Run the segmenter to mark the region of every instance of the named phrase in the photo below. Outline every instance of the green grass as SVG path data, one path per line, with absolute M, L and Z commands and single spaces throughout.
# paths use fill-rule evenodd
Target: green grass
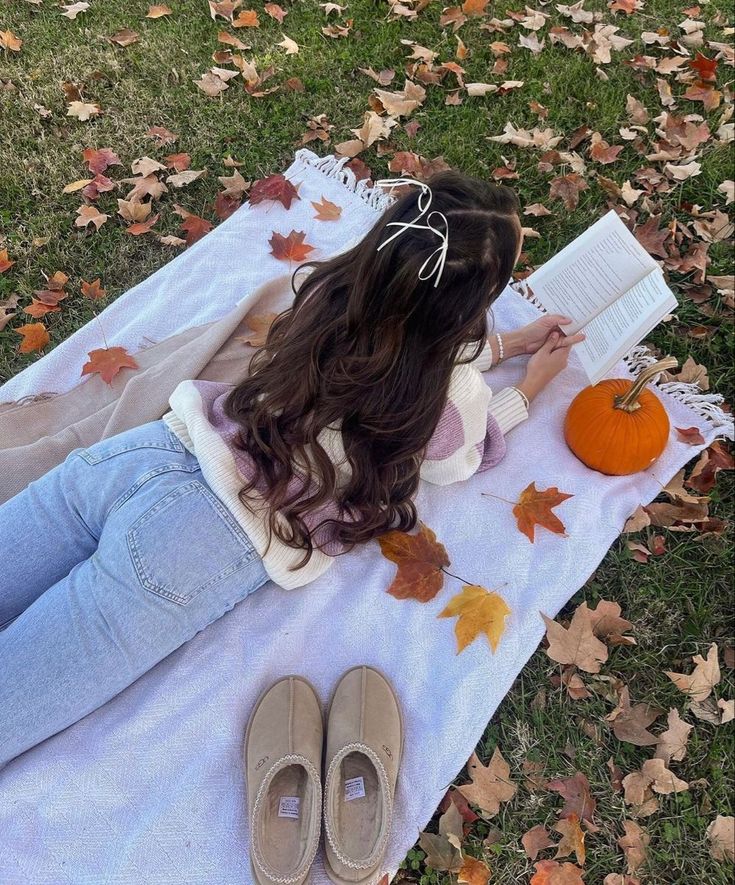
M 81 152 L 89 146 L 115 149 L 124 165 L 107 170 L 114 179 L 130 176 L 130 163 L 144 154 L 160 160 L 173 152 L 189 152 L 192 169 L 208 168 L 209 176 L 158 201 L 160 233 L 180 234 L 174 201 L 216 223 L 212 208 L 227 155 L 235 157 L 246 180 L 262 177 L 288 167 L 309 118 L 324 113 L 334 127 L 330 144 L 309 143 L 319 153 L 326 153 L 360 126 L 374 83 L 359 67 L 397 70 L 389 90 L 401 89 L 410 49 L 399 42 L 406 38 L 439 52 L 437 62 L 454 60 L 457 42 L 450 28 L 439 28 L 440 4 L 430 4 L 415 21 L 387 21 L 387 3 L 353 0 L 342 17 L 326 17 L 316 1 L 282 5 L 290 12 L 282 26 L 260 11 L 261 29 L 232 29 L 223 19 L 211 20 L 205 0 L 172 0 L 172 17 L 146 20 L 147 3 L 107 4 L 95 2 L 73 22 L 61 16 L 59 7 L 46 0 L 38 7 L 23 2 L 4 6 L 0 26 L 25 40 L 21 53 L 0 52 L 0 80 L 12 81 L 16 90 L 0 89 L 0 249 L 6 247 L 16 264 L 0 278 L 0 301 L 17 291 L 22 307 L 57 269 L 70 276 L 62 311 L 44 318 L 51 337 L 46 353 L 94 315 L 95 307 L 79 293 L 80 281 L 101 277 L 110 301 L 178 254 L 150 237 L 129 237 L 115 214 L 125 187 L 102 196 L 96 204 L 111 217 L 98 233 L 73 227 L 81 195 L 61 193 L 65 184 L 88 175 Z M 548 43 L 540 56 L 518 48 L 519 25 L 505 35 L 481 30 L 481 19 L 471 20 L 457 32 L 472 54 L 461 62 L 467 82 L 526 81 L 522 89 L 445 106 L 444 92 L 457 86 L 453 73 L 440 86 L 428 86 L 426 102 L 409 118 L 422 124 L 413 140 L 397 126 L 389 143 L 394 150 L 413 150 L 479 176 L 488 176 L 504 157 L 516 159 L 522 203 L 545 202 L 556 214 L 526 220 L 542 237 L 526 240 L 530 263 L 538 265 L 584 229 L 606 203 L 606 194 L 592 175 L 575 212 L 548 198 L 550 174 L 538 172 L 536 152 L 487 141 L 510 121 L 520 127 L 547 126 L 566 136 L 585 123 L 612 144 L 620 143 L 618 128 L 626 124 L 625 95 L 639 97 L 654 117 L 661 111 L 653 72 L 639 72 L 621 62 L 638 53 L 659 56 L 671 53 L 639 42 L 639 32 L 665 26 L 676 34 L 688 3 L 657 0 L 632 17 L 608 12 L 603 0 L 590 0 L 585 7 L 600 11 L 634 42 L 603 67 L 610 80 L 598 80 L 591 58 Z M 632 561 L 620 539 L 592 578 L 571 602 L 567 612 L 582 600 L 616 599 L 636 626 L 638 646 L 615 648 L 603 672 L 631 683 L 633 699 L 684 710 L 687 705 L 662 671 L 687 669 L 691 654 L 705 651 L 710 642 L 732 643 L 731 538 L 709 539 L 665 531 L 668 552 L 644 565 Z M 588 836 L 587 884 L 599 885 L 607 873 L 625 870 L 617 842 L 627 812 L 620 795 L 611 792 L 606 762 L 612 756 L 627 774 L 652 753 L 618 742 L 602 719 L 614 706 L 602 696 L 573 703 L 548 680 L 557 670 L 541 649 L 534 654 L 485 732 L 477 750 L 485 762 L 498 744 L 519 781 L 523 758 L 543 760 L 547 777 L 585 772 L 597 799 L 601 832 Z M 732 814 L 733 775 L 732 726 L 717 728 L 688 717 L 695 725 L 687 758 L 673 767 L 679 777 L 708 783 L 662 800 L 660 812 L 642 822 L 651 833 L 650 863 L 641 876 L 646 883 L 729 883 L 733 868 L 711 860 L 703 832 L 717 814 Z M 683 361 L 688 355 L 708 367 L 712 386 L 733 401 L 733 329 L 716 294 L 704 309 L 683 297 L 676 322 L 659 325 L 650 342 Z M 521 789 L 490 824 L 477 823 L 467 844 L 493 868 L 493 883 L 526 882 L 532 871 L 519 839 L 530 826 L 553 823 L 560 804 L 555 794 Z M 232 32 L 253 48 L 243 54 L 262 71 L 272 63 L 278 71 L 266 88 L 296 75 L 306 90 L 253 98 L 234 83 L 217 99 L 208 98 L 192 83 L 211 67 L 219 30 Z M 706 209 L 725 204 L 716 187 L 733 173 L 731 149 L 711 142 L 701 149 L 702 172 L 661 198 L 662 221 L 689 218 L 682 204 L 695 203 Z M 15 328 L 27 320 L 19 313 L 0 334 L 0 381 L 16 374 L 40 355 L 19 353 Z M 67 117 L 63 81 L 74 81 L 105 113 L 87 123 Z M 627 146 L 617 164 L 587 167 L 621 184 L 647 161 Z M 450 879 L 423 867 L 421 849 L 414 848 L 399 879 L 443 883 Z M 706 38 L 726 42 L 713 16 L 730 14 L 730 4 L 717 0 L 702 7 Z M 495 59 L 488 47 L 496 39 L 513 46 L 508 70 L 501 78 L 489 73 Z M 713 496 L 713 513 L 726 516 L 732 507 L 732 480 L 720 480 Z M 709 274 L 732 273 L 730 245 L 712 246 Z M 376 176 L 389 175 L 389 157 L 372 148 L 360 155 Z M 700 104 L 679 99 L 675 113 L 701 113 L 714 130 L 724 108 L 705 113 Z M 355 21 L 349 39 L 328 39 L 320 27 L 352 17 Z M 159 148 L 144 132 L 155 124 L 180 134 L 177 143 Z M 138 31 L 141 41 L 123 49 L 104 40 L 124 26 Z M 276 45 L 284 33 L 298 42 L 301 53 L 289 57 Z M 716 325 L 714 334 L 701 339 L 686 334 L 693 325 Z M 733 672 L 725 669 L 718 696 L 733 696 Z M 582 30 L 548 4 L 551 23 Z M 534 98 L 549 109 L 549 118 L 540 121 L 527 105 Z M 491 7 L 490 16 L 524 8 L 516 1 Z M 501 832 L 492 849 L 481 846 L 491 827 Z M 732 79 L 732 70 L 720 62 L 718 85 Z M 547 694 L 543 710 L 530 705 L 541 687 Z M 45 120 L 33 109 L 34 102 L 52 110 Z M 668 78 L 678 96 L 685 87 Z

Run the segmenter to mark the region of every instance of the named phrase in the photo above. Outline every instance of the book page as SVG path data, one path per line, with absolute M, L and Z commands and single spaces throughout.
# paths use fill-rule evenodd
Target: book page
M 614 211 L 610 211 L 582 234 L 529 276 L 526 281 L 535 296 L 548 312 L 563 314 L 571 318 L 573 322 L 563 328 L 564 334 L 571 335 L 587 324 L 653 270 L 658 270 L 658 264 L 637 241 Z
M 662 272 L 657 268 L 596 317 L 583 330 L 587 338 L 573 347 L 593 385 L 605 376 L 630 349 L 638 343 L 659 323 L 662 318 L 676 308 L 678 303 L 673 293 L 666 284 Z

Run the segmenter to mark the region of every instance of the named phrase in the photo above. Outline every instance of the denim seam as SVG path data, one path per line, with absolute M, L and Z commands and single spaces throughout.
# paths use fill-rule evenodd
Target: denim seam
M 149 480 L 163 473 L 177 470 L 190 473 L 202 470 L 199 464 L 189 465 L 170 463 L 161 465 L 151 470 L 139 477 L 129 489 L 120 495 L 118 499 L 113 503 L 105 516 L 105 522 L 117 510 L 136 492 Z
M 258 555 L 250 538 L 234 521 L 231 515 L 213 493 L 208 490 L 199 480 L 193 480 L 184 485 L 174 489 L 140 515 L 126 532 L 126 539 L 136 572 L 144 588 L 181 605 L 186 605 L 195 597 L 212 585 L 233 574 L 239 569 L 255 560 Z M 141 526 L 160 510 L 171 496 L 177 497 L 196 489 L 200 490 L 211 505 L 216 509 L 235 541 L 245 544 L 246 551 L 225 568 L 197 587 L 186 598 L 166 590 L 150 576 L 144 566 L 139 545 L 135 537 L 137 529 Z
M 166 427 L 166 432 L 168 438 L 167 442 L 153 439 L 149 440 L 132 442 L 99 456 L 90 454 L 88 448 L 77 452 L 77 454 L 87 463 L 93 466 L 119 454 L 143 448 L 151 448 L 168 451 L 175 451 L 181 454 L 186 450 L 180 440 Z

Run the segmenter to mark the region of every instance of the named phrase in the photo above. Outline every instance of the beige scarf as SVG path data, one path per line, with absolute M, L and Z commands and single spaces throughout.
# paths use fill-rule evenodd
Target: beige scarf
M 98 375 L 91 375 L 73 389 L 63 394 L 45 394 L 15 402 L 0 403 L 0 505 L 62 461 L 75 448 L 84 447 L 144 423 L 159 419 L 169 408 L 169 397 L 180 381 L 195 378 L 236 383 L 246 375 L 250 359 L 256 351 L 241 338 L 254 334 L 246 319 L 258 314 L 281 312 L 293 302 L 290 271 L 267 281 L 218 320 L 180 332 L 135 353 L 138 369 L 125 368 L 108 384 Z

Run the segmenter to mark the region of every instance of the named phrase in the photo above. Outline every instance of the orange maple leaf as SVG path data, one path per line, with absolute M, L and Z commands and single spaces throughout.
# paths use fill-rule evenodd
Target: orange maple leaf
M 315 219 L 322 221 L 337 220 L 341 217 L 342 211 L 342 207 L 330 201 L 322 195 L 321 202 L 316 202 L 312 201 L 311 204 L 317 212 Z
M 239 13 L 237 18 L 232 21 L 232 25 L 234 28 L 245 27 L 260 27 L 257 12 L 256 10 L 244 10 Z
M 9 269 L 16 261 L 9 259 L 7 249 L 2 249 L 0 252 L 0 273 L 2 273 Z
M 252 206 L 265 201 L 279 201 L 286 209 L 290 209 L 290 205 L 294 199 L 301 199 L 296 188 L 283 174 L 277 173 L 263 179 L 255 181 L 252 185 L 249 194 L 249 201 Z
M 383 556 L 398 565 L 398 571 L 387 592 L 399 599 L 415 599 L 421 602 L 426 602 L 434 598 L 443 585 L 444 577 L 442 568 L 451 564 L 446 550 L 431 529 L 419 520 L 419 532 L 415 534 L 394 530 L 381 535 L 378 539 Z
M 578 864 L 584 865 L 586 860 L 585 841 L 585 835 L 580 826 L 580 820 L 577 814 L 571 814 L 566 818 L 559 821 L 553 826 L 554 830 L 562 835 L 562 840 L 558 843 L 555 858 L 567 856 L 573 852 L 575 853 Z
M 458 873 L 458 883 L 464 883 L 464 885 L 487 885 L 491 872 L 487 865 L 483 862 L 469 855 L 464 857 L 462 866 Z
M 562 864 L 552 860 L 543 860 L 534 864 L 536 872 L 531 879 L 529 885 L 585 885 L 582 875 L 583 871 L 573 864 L 566 862 Z
M 107 296 L 107 291 L 102 288 L 100 278 L 98 278 L 90 283 L 82 279 L 81 284 L 81 291 L 84 296 L 93 300 L 99 300 Z
M 517 520 L 519 530 L 528 537 L 530 541 L 534 543 L 534 525 L 540 525 L 557 534 L 565 534 L 565 526 L 557 516 L 552 512 L 552 508 L 574 496 L 559 491 L 557 487 L 551 487 L 545 490 L 538 490 L 533 481 L 521 494 L 513 509 L 513 513 Z
M 61 308 L 57 306 L 50 306 L 38 300 L 33 299 L 30 305 L 24 306 L 23 311 L 27 314 L 37 318 L 51 312 L 60 312 Z
M 23 353 L 27 353 L 40 350 L 50 341 L 50 337 L 46 328 L 42 323 L 31 323 L 16 328 L 12 330 L 24 337 L 19 347 L 19 352 Z
M 125 228 L 125 233 L 132 235 L 137 236 L 150 232 L 152 227 L 160 217 L 160 213 L 156 213 L 145 221 L 141 222 L 136 222 Z M 188 231 L 190 228 L 186 228 L 186 222 L 182 222 L 181 227 Z M 200 218 L 199 220 L 204 222 L 205 225 L 209 225 L 209 223 Z M 200 237 L 196 236 L 192 241 L 193 242 Z M 190 227 L 195 228 L 194 223 Z M 207 232 L 206 229 L 201 235 Z M 197 218 L 197 216 L 192 217 Z
M 123 367 L 138 368 L 138 364 L 124 347 L 116 347 L 96 349 L 88 352 L 89 360 L 82 368 L 82 375 L 98 373 L 108 385 Z
M 463 14 L 470 16 L 480 16 L 487 15 L 486 7 L 489 0 L 465 0 L 461 7 Z
M 104 148 L 98 149 L 90 148 L 86 148 L 82 153 L 83 158 L 87 164 L 89 171 L 96 174 L 102 173 L 111 165 L 123 165 L 117 154 L 111 148 Z
M 274 231 L 269 241 L 271 248 L 271 254 L 279 260 L 294 261 L 300 262 L 305 260 L 308 254 L 316 248 L 308 244 L 304 243 L 305 232 L 292 230 L 286 238 L 284 236 Z

